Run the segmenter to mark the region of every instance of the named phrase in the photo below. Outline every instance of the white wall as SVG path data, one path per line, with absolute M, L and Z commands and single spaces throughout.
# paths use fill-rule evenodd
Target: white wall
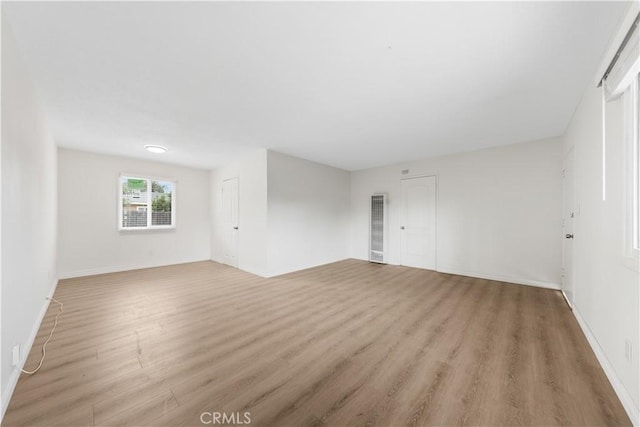
M 237 177 L 239 181 L 239 217 L 238 268 L 262 276 L 266 276 L 268 272 L 267 261 L 267 173 L 266 150 L 259 150 L 246 155 L 237 163 L 211 172 L 211 222 L 212 226 L 211 241 L 211 259 L 217 262 L 222 262 L 222 192 L 222 184 L 224 180 Z
M 640 340 L 640 278 L 637 265 L 628 265 L 624 257 L 625 209 L 624 197 L 625 145 L 623 134 L 623 101 L 607 103 L 606 201 L 602 201 L 602 140 L 601 97 L 600 90 L 593 84 L 587 88 L 563 141 L 564 154 L 573 146 L 575 151 L 576 191 L 577 208 L 574 232 L 574 291 L 573 296 L 574 312 L 633 421 L 638 425 L 638 408 L 640 404 L 639 380 Z M 625 358 L 625 342 L 628 338 L 632 342 L 634 360 L 629 364 Z
M 58 270 L 61 278 L 204 260 L 210 259 L 209 186 L 209 172 L 202 170 L 129 158 L 103 155 L 59 148 L 58 157 L 58 203 L 59 209 Z M 167 230 L 117 231 L 118 180 L 121 173 L 137 174 L 176 180 L 176 229 Z
M 561 149 L 559 139 L 550 139 L 519 144 L 353 172 L 351 181 L 352 209 L 351 253 L 353 258 L 368 259 L 369 196 L 377 191 L 389 194 L 389 264 L 400 264 L 400 233 L 399 229 L 400 179 L 424 175 L 437 175 L 437 267 L 438 271 L 558 288 L 560 283 L 561 237 Z M 401 173 L 404 169 L 410 170 L 406 176 Z
M 337 261 L 348 258 L 348 242 L 350 211 L 350 173 L 343 170 L 274 152 L 269 150 L 267 154 L 268 193 L 268 275 L 272 276 Z
M 53 293 L 56 282 L 56 148 L 48 129 L 44 112 L 34 87 L 16 49 L 15 42 L 7 23 L 2 21 L 2 106 L 1 187 L 3 212 L 1 221 L 2 235 L 1 309 L 0 388 L 2 392 L 2 415 L 6 409 L 19 375 L 19 368 L 12 367 L 11 353 L 13 345 L 22 344 L 22 362 L 29 350 L 47 306 L 46 297 Z

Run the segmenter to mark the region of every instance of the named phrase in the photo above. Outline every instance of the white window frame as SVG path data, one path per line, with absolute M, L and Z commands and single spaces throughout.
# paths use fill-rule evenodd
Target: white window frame
M 626 189 L 625 194 L 626 204 L 626 219 L 624 245 L 624 264 L 636 271 L 640 271 L 640 120 L 638 116 L 640 112 L 640 73 L 634 79 L 628 90 L 629 97 L 625 96 L 625 134 L 625 156 L 626 160 L 625 175 Z
M 118 178 L 117 193 L 117 207 L 118 213 L 117 217 L 118 221 L 117 226 L 118 231 L 161 230 L 176 229 L 176 208 L 177 204 L 176 200 L 177 186 L 178 182 L 174 179 L 131 173 L 121 173 Z M 123 227 L 123 217 L 122 184 L 123 178 L 147 180 L 147 225 L 138 227 Z M 171 225 L 152 225 L 152 188 L 151 181 L 160 181 L 169 182 L 173 185 L 171 196 Z
M 631 112 L 632 116 L 632 131 L 630 134 L 632 149 L 632 182 L 631 189 L 633 193 L 632 197 L 633 237 L 632 247 L 636 260 L 640 255 L 640 121 L 639 117 L 640 113 L 640 72 L 635 78 L 632 88 L 633 98 L 633 107 Z

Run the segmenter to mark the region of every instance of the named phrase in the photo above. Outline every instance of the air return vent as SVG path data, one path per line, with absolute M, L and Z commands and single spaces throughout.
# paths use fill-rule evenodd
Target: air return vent
M 370 199 L 370 251 L 369 260 L 373 262 L 382 263 L 386 263 L 386 253 L 385 249 L 386 245 L 386 233 L 387 205 L 386 200 L 387 198 L 385 194 L 373 194 Z

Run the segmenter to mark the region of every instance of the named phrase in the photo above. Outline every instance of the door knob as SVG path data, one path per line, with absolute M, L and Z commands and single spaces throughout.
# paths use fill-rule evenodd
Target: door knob
M 569 239 L 573 239 L 574 238 L 573 234 L 567 234 L 566 233 L 565 238 Z
M 234 230 L 238 230 L 238 226 L 234 226 L 233 228 Z
M 403 230 L 406 228 L 403 226 L 401 226 L 400 229 Z

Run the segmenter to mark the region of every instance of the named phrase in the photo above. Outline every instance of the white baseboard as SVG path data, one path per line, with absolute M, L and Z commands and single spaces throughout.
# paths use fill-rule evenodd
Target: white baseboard
M 496 281 L 518 284 L 538 287 L 556 290 L 560 290 L 561 288 L 559 283 L 552 283 L 535 280 L 516 277 L 493 274 L 488 274 L 465 271 L 448 268 L 442 268 L 438 267 L 436 271 L 443 273 L 459 275 Z
M 9 404 L 12 395 L 14 391 L 28 355 L 30 352 L 40 327 L 51 301 L 47 298 L 52 298 L 55 293 L 58 284 L 58 280 L 55 280 L 51 286 L 51 290 L 45 299 L 37 320 L 34 324 L 27 340 L 24 344 L 19 365 L 14 368 L 9 377 L 6 388 L 2 392 L 1 403 L 0 422 L 2 421 Z
M 596 356 L 614 390 L 619 398 L 631 421 L 636 426 L 640 425 L 640 410 L 633 400 L 629 392 L 618 376 L 599 343 L 580 313 L 575 304 L 572 311 Z
M 159 263 L 137 264 L 115 266 L 99 267 L 67 272 L 61 272 L 59 276 L 60 280 L 65 279 L 89 276 L 112 273 L 134 270 L 159 267 L 171 265 L 175 265 L 194 262 L 209 261 L 209 258 L 204 258 L 202 259 L 184 260 L 174 263 Z
M 573 310 L 573 305 L 572 303 L 567 296 L 567 295 L 564 290 L 561 290 L 562 295 L 565 301 L 569 307 L 570 308 Z

